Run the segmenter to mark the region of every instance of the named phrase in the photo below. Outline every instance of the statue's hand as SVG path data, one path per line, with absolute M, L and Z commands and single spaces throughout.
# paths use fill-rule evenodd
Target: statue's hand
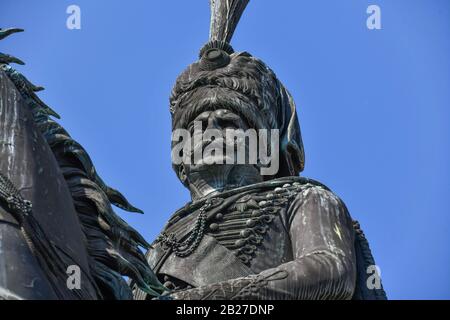
M 161 296 L 153 298 L 152 300 L 175 300 L 169 295 L 162 294 Z
M 200 287 L 185 290 L 175 291 L 171 292 L 169 295 L 172 299 L 177 300 L 225 300 L 237 298 L 241 295 L 242 291 L 253 283 L 254 283 L 256 278 L 253 276 L 249 276 L 249 277 L 233 279 L 226 281 L 211 284 Z
M 174 291 L 165 296 L 166 297 L 170 299 L 168 300 L 201 300 L 202 298 L 201 294 L 199 294 L 198 290 L 199 289 L 196 288 L 192 289 L 178 291 Z

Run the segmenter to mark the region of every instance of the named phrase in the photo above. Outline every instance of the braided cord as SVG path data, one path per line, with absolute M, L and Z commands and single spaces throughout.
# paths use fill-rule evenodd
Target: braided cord
M 199 214 L 196 221 L 194 228 L 190 232 L 188 237 L 183 242 L 179 242 L 176 237 L 174 233 L 169 234 L 163 233 L 155 240 L 158 242 L 160 242 L 173 250 L 176 256 L 183 258 L 188 256 L 196 250 L 204 236 L 206 221 L 206 213 L 207 209 L 211 206 L 213 199 L 208 199 L 205 203 L 199 210 Z
M 31 213 L 32 205 L 30 201 L 23 199 L 19 192 L 13 184 L 7 177 L 0 173 L 0 198 L 7 204 L 8 208 L 16 214 L 19 222 L 23 222 L 23 216 L 27 216 Z

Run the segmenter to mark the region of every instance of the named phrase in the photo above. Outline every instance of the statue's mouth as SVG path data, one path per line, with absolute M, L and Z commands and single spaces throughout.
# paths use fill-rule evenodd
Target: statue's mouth
M 185 155 L 189 157 L 190 162 L 197 166 L 216 164 L 248 164 L 246 163 L 238 163 L 237 154 L 236 152 L 231 153 L 227 153 L 227 149 L 235 151 L 244 146 L 245 159 L 249 159 L 249 148 L 248 144 L 243 141 L 227 141 L 224 136 L 223 138 L 219 138 L 212 141 L 200 141 L 195 145 L 193 147 L 190 154 Z M 196 153 L 203 156 L 196 161 L 194 154 Z M 205 150 L 208 151 L 207 149 L 213 152 L 205 152 Z M 216 152 L 217 150 L 221 150 L 221 152 Z

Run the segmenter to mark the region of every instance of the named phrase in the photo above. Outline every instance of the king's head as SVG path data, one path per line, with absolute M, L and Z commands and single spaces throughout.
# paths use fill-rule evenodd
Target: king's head
M 170 98 L 170 110 L 172 117 L 172 130 L 183 129 L 192 130 L 194 123 L 202 123 L 202 130 L 211 129 L 233 129 L 278 130 L 279 134 L 278 150 L 270 150 L 278 153 L 280 162 L 277 173 L 264 177 L 264 181 L 278 177 L 298 175 L 304 169 L 304 153 L 299 124 L 293 99 L 289 93 L 270 68 L 247 52 L 235 52 L 230 43 L 232 36 L 240 18 L 249 0 L 210 0 L 211 10 L 211 20 L 209 41 L 201 48 L 198 60 L 189 66 L 177 79 Z M 180 178 L 183 173 L 184 165 L 174 164 L 174 168 Z M 207 143 L 201 146 L 206 147 Z

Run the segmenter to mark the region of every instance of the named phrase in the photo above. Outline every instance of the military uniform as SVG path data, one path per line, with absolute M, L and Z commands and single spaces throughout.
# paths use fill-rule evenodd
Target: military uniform
M 148 263 L 171 292 L 170 296 L 180 299 L 376 299 L 385 297 L 383 288 L 370 290 L 365 286 L 367 265 L 373 261 L 369 251 L 361 249 L 362 233 L 357 231 L 343 202 L 326 187 L 313 180 L 297 177 L 286 177 L 231 190 L 188 205 L 175 213 L 147 254 Z M 135 289 L 135 299 L 145 299 L 145 293 Z

